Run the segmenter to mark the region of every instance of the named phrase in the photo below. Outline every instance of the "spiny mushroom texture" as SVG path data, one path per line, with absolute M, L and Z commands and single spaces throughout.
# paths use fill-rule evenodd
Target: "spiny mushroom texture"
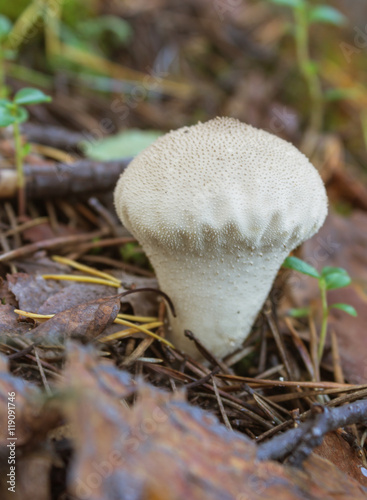
M 327 213 L 327 198 L 324 186 L 318 172 L 304 155 L 291 144 L 271 134 L 230 118 L 217 118 L 206 122 L 173 131 L 161 137 L 134 159 L 120 178 L 115 191 L 115 203 L 118 215 L 126 228 L 136 237 L 146 252 L 156 272 L 161 289 L 169 295 L 175 305 L 177 317 L 170 316 L 171 339 L 177 347 L 196 357 L 198 352 L 184 334 L 185 329 L 191 330 L 214 355 L 222 357 L 239 347 L 250 331 L 251 327 L 269 292 L 278 269 L 290 251 L 317 232 L 323 223 Z

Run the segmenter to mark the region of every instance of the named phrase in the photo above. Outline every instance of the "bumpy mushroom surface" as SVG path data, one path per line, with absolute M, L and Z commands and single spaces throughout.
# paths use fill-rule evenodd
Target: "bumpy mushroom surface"
M 180 349 L 197 358 L 198 354 L 191 341 L 184 336 L 184 329 L 190 329 L 213 354 L 221 358 L 239 347 L 249 333 L 252 325 L 269 292 L 277 272 L 289 252 L 318 231 L 325 219 L 327 212 L 327 198 L 324 186 L 318 172 L 304 155 L 291 144 L 271 134 L 230 118 L 218 118 L 174 131 L 161 137 L 134 159 L 120 178 L 115 191 L 115 203 L 118 215 L 125 226 L 140 242 L 155 269 L 161 289 L 169 295 L 175 305 L 177 318 L 170 316 L 171 340 Z

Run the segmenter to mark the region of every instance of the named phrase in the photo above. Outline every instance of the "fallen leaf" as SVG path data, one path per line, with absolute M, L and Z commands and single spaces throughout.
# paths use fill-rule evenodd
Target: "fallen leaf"
M 14 295 L 9 289 L 8 282 L 0 278 L 0 304 L 3 305 L 10 305 L 16 307 L 17 305 L 17 301 Z
M 120 297 L 115 295 L 115 296 L 99 299 L 85 303 L 59 313 L 47 321 L 41 324 L 29 333 L 28 338 L 37 344 L 45 344 L 58 345 L 63 344 L 66 339 L 70 337 L 77 337 L 90 340 L 95 338 L 103 332 L 115 319 L 120 309 Z
M 362 463 L 355 451 L 337 432 L 331 432 L 326 435 L 322 444 L 322 445 L 315 449 L 315 453 L 335 464 L 341 471 L 358 481 L 365 487 L 367 487 L 367 479 L 361 472 Z
M 37 312 L 41 314 L 56 314 L 66 310 L 88 302 L 112 296 L 116 294 L 116 288 L 114 288 L 102 285 L 73 282 L 72 281 L 70 285 L 63 288 L 46 299 L 43 304 L 39 307 Z
M 40 410 L 42 401 L 41 396 L 41 391 L 35 386 L 19 378 L 12 375 L 8 372 L 8 363 L 5 356 L 0 355 L 0 426 L 0 445 L 5 446 L 9 442 L 8 437 L 12 437 L 8 432 L 8 402 L 15 404 L 16 430 L 17 446 L 20 446 L 30 440 L 34 431 L 33 427 L 37 420 L 39 410 Z M 12 401 L 8 399 L 13 392 L 16 400 Z
M 7 279 L 9 288 L 16 298 L 20 309 L 31 312 L 38 312 L 39 307 L 51 296 L 64 287 L 56 281 L 46 281 L 40 276 L 35 275 L 35 276 L 22 273 L 16 273 L 11 275 L 7 275 Z
M 32 328 L 31 324 L 23 322 L 18 322 L 19 316 L 14 311 L 14 305 L 0 305 L 0 339 L 4 336 L 11 337 L 17 335 L 21 335 L 26 333 Z
M 133 309 L 135 315 L 140 316 L 153 316 L 157 315 L 158 308 L 161 298 L 161 297 L 153 292 L 141 292 L 133 294 L 121 298 L 121 302 L 130 304 Z M 121 271 L 114 271 L 110 273 L 120 280 L 123 286 L 119 291 L 120 292 L 133 288 L 137 289 L 146 287 L 151 288 L 158 289 L 158 283 L 155 278 L 137 277 Z

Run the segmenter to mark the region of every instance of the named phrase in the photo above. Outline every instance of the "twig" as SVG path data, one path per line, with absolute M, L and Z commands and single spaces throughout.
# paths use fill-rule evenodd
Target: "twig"
M 314 449 L 322 443 L 324 435 L 333 430 L 350 425 L 365 422 L 367 419 L 367 400 L 362 400 L 349 405 L 331 409 L 325 406 L 318 405 L 314 405 L 311 411 L 312 418 L 303 423 L 297 428 L 291 429 L 282 434 L 278 435 L 266 443 L 259 445 L 257 455 L 258 460 L 280 460 L 289 457 L 287 463 L 296 467 L 300 467 L 303 462 L 311 453 Z
M 224 423 L 228 430 L 233 430 L 227 415 L 225 411 L 223 403 L 213 376 L 211 376 L 211 378 L 215 394 L 217 400 L 221 415 L 223 419 Z
M 266 308 L 264 312 L 266 319 L 272 334 L 276 343 L 278 349 L 288 377 L 290 379 L 292 379 L 292 371 L 290 363 L 289 358 L 284 345 L 283 340 L 275 323 L 271 316 L 270 309 Z
M 73 132 L 58 126 L 54 126 L 47 124 L 47 126 L 30 123 L 25 123 L 21 125 L 21 132 L 26 135 L 29 142 L 33 142 L 40 143 L 57 148 L 64 149 L 75 147 L 85 139 L 82 133 Z
M 338 344 L 337 337 L 334 330 L 331 330 L 332 352 L 333 363 L 334 375 L 336 382 L 340 383 L 344 383 L 345 381 L 342 368 L 341 361 Z
M 100 162 L 89 160 L 83 160 L 72 163 L 61 163 L 34 165 L 26 164 L 23 168 L 25 180 L 25 191 L 28 198 L 61 198 L 64 196 L 72 194 L 89 193 L 108 191 L 113 189 L 120 175 L 124 170 L 130 161 L 130 157 L 118 161 Z M 16 196 L 16 188 L 17 174 L 14 169 L 0 169 L 0 198 L 12 196 Z
M 68 244 L 73 244 L 95 239 L 109 234 L 109 228 L 103 228 L 103 229 L 93 232 L 82 234 L 54 238 L 40 241 L 12 250 L 0 255 L 0 262 L 8 262 L 8 261 L 24 257 L 34 253 L 40 250 L 49 249 L 53 249 Z
M 189 330 L 185 330 L 184 333 L 186 337 L 194 342 L 200 354 L 214 366 L 218 366 L 221 370 L 222 372 L 227 373 L 231 373 L 227 366 L 218 359 L 210 352 L 207 349 L 193 333 Z
M 49 396 L 52 395 L 52 392 L 49 385 L 43 368 L 39 357 L 38 351 L 35 345 L 33 346 L 36 360 L 41 377 L 46 391 Z
M 74 254 L 68 256 L 71 260 L 76 260 L 79 258 L 85 253 L 94 248 L 101 248 L 109 246 L 118 246 L 123 245 L 127 243 L 136 242 L 136 239 L 132 237 L 120 237 L 116 238 L 109 238 L 102 241 L 92 241 L 79 246 L 77 250 Z
M 193 382 L 189 383 L 184 386 L 186 390 L 190 390 L 194 388 L 202 385 L 206 383 L 211 379 L 213 378 L 213 375 L 215 375 L 219 372 L 220 368 L 217 366 L 208 374 L 200 379 L 196 380 Z
M 108 257 L 96 255 L 84 255 L 80 258 L 86 262 L 102 264 L 114 268 L 118 268 L 130 273 L 147 277 L 151 278 L 155 276 L 152 272 L 134 265 L 130 264 L 117 260 Z

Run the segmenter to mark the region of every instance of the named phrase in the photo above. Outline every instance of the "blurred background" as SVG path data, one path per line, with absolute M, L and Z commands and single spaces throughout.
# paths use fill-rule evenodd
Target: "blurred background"
M 90 344 L 103 330 L 109 343 L 125 323 L 111 324 L 110 313 L 104 315 L 108 328 L 102 330 L 99 315 L 93 324 L 90 311 L 76 308 L 116 293 L 116 284 L 59 282 L 60 273 L 79 274 L 77 263 L 109 271 L 126 289 L 157 286 L 152 268 L 139 245 L 119 223 L 111 197 L 117 179 L 131 158 L 165 132 L 219 116 L 232 116 L 292 142 L 310 158 L 325 182 L 331 207 L 323 229 L 298 249 L 296 254 L 320 271 L 323 266 L 342 267 L 352 278 L 352 285 L 328 291 L 328 303 L 355 308 L 358 317 L 337 306 L 330 312 L 328 353 L 321 365 L 317 357 L 317 333 L 326 323 L 316 279 L 282 270 L 266 305 L 244 347 L 225 362 L 241 375 L 294 381 L 294 395 L 276 385 L 263 393 L 279 403 L 276 412 L 263 398 L 252 401 L 252 392 L 240 385 L 237 396 L 266 417 L 265 425 L 249 421 L 241 406 L 229 406 L 234 393 L 224 397 L 232 427 L 254 438 L 273 430 L 287 417 L 293 426 L 299 408 L 306 411 L 324 394 L 304 391 L 301 397 L 302 380 L 331 380 L 338 383 L 367 384 L 367 61 L 367 0 L 0 0 L 0 333 L 11 331 L 11 339 L 0 340 L 0 352 L 13 355 L 12 370 L 42 384 L 23 338 L 28 336 L 31 324 L 19 318 L 14 309 L 28 318 L 72 311 Z M 214 391 L 207 398 L 201 394 L 207 371 L 191 369 L 185 359 L 168 357 L 160 344 L 131 331 L 105 351 L 119 365 L 173 391 L 188 381 L 190 401 L 219 415 Z M 346 441 L 339 437 L 339 453 L 333 440 L 324 455 L 353 470 L 354 477 L 367 487 L 366 433 L 364 428 L 349 440 L 365 464 L 361 475 L 359 457 L 345 454 Z M 164 310 L 151 293 L 123 303 L 122 314 L 159 318 L 159 335 L 163 335 Z M 107 442 L 116 442 L 109 423 L 98 433 L 88 422 L 88 413 L 76 398 L 75 420 L 94 435 L 80 433 L 87 444 L 98 438 L 102 448 L 94 447 L 97 462 L 104 456 Z M 25 490 L 44 491 L 49 470 L 45 464 L 44 474 L 24 475 Z M 49 340 L 45 335 L 45 372 L 52 378 L 61 375 L 62 354 L 57 350 L 56 371 L 50 371 Z M 365 396 L 365 392 L 344 393 L 344 384 L 334 394 L 343 404 Z M 70 320 L 68 313 L 58 318 L 63 343 Z M 66 465 L 52 480 L 64 492 Z M 105 412 L 104 396 L 93 397 L 93 410 Z M 171 370 L 177 359 L 189 378 Z M 166 474 L 166 467 L 161 467 L 162 484 L 175 484 Z M 79 368 L 74 367 L 69 380 L 79 380 Z M 25 185 L 22 197 L 19 180 L 24 169 Z M 23 336 L 17 346 L 14 333 Z M 278 347 L 282 336 L 287 349 Z M 37 430 L 44 425 L 37 415 Z M 70 457 L 74 445 L 66 444 Z
M 84 155 L 95 159 L 108 160 L 134 155 L 160 134 L 171 129 L 209 119 L 218 115 L 232 116 L 290 140 L 310 156 L 329 186 L 329 192 L 338 210 L 346 212 L 353 205 L 367 209 L 367 202 L 355 182 L 364 183 L 367 171 L 367 94 L 365 88 L 367 72 L 367 3 L 363 0 L 337 0 L 325 2 L 314 0 L 58 0 L 19 0 L 12 2 L 1 0 L 1 28 L 0 84 L 3 97 L 11 95 L 22 87 L 37 87 L 54 98 L 51 104 L 30 107 L 30 122 L 45 127 L 56 126 L 79 135 L 65 137 L 62 142 L 71 162 Z M 32 128 L 25 128 L 32 137 Z M 118 133 L 118 140 L 111 140 Z

